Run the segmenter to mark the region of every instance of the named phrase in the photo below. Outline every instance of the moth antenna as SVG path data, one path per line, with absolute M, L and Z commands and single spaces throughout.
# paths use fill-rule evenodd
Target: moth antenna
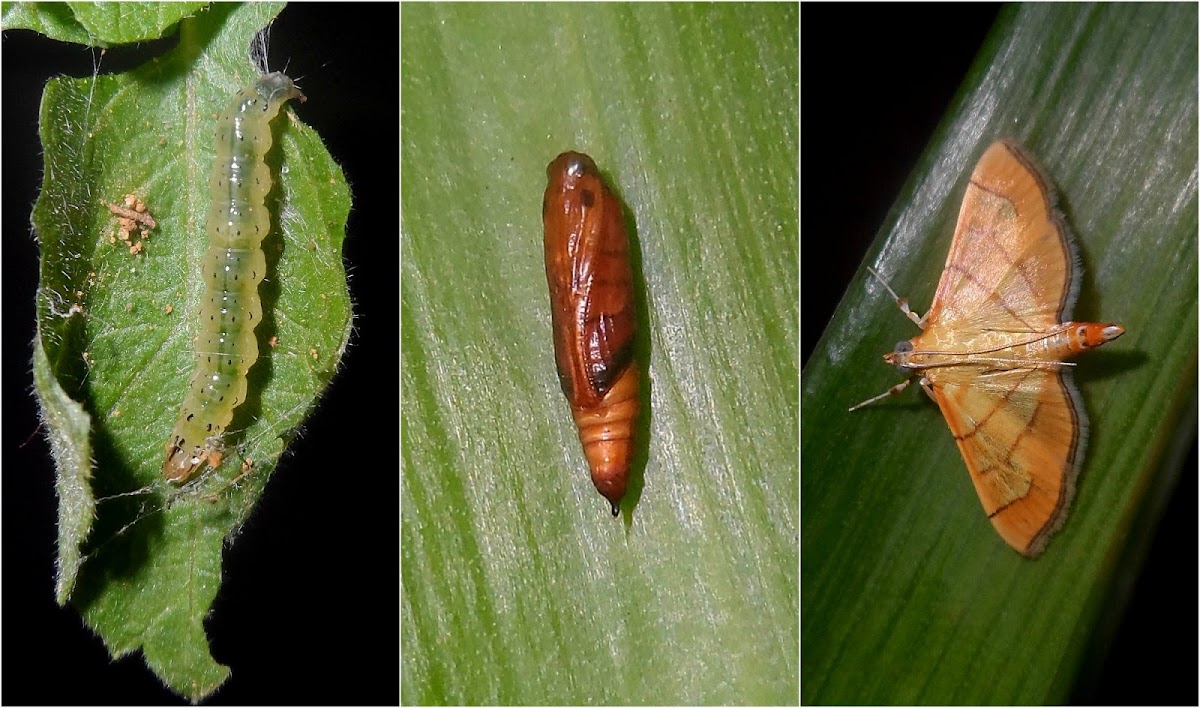
M 847 412 L 852 412 L 858 409 L 876 402 L 890 396 L 901 392 L 908 387 L 912 379 L 905 379 L 904 381 L 893 386 L 883 393 L 861 402 L 849 408 Z
M 892 297 L 898 306 L 905 315 L 922 329 L 924 329 L 923 318 L 917 315 L 911 310 L 907 299 L 899 296 L 892 290 L 887 282 L 872 268 L 868 265 L 867 270 L 879 281 Z

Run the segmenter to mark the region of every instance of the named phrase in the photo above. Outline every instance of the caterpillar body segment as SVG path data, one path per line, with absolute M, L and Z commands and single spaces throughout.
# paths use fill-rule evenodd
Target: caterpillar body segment
M 287 100 L 306 99 L 289 77 L 277 72 L 260 77 L 253 85 L 238 92 L 218 120 L 215 144 L 216 155 L 209 180 L 211 200 L 206 222 L 209 247 L 201 262 L 200 272 L 205 284 L 196 343 L 195 368 L 177 421 L 166 444 L 162 473 L 171 482 L 184 483 L 203 466 L 218 467 L 223 453 L 222 435 L 233 417 L 234 409 L 246 400 L 248 371 L 259 356 L 254 330 L 263 316 L 258 287 L 266 273 L 266 260 L 261 244 L 270 231 L 271 219 L 265 202 L 274 182 L 265 158 L 272 145 L 271 123 Z

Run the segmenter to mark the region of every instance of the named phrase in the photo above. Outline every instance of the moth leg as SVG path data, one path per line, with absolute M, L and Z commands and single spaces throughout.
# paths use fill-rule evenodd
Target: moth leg
M 868 270 L 883 286 L 891 295 L 902 312 L 919 327 L 923 330 L 925 329 L 925 316 L 920 316 L 911 310 L 907 299 L 899 296 L 893 291 L 885 280 L 872 268 L 868 265 Z
M 849 412 L 853 411 L 883 399 L 891 395 L 899 393 L 908 387 L 912 379 L 906 379 L 900 383 L 893 386 L 883 393 L 866 400 L 849 408 Z M 924 379 L 922 383 L 924 386 Z
M 931 381 L 926 377 L 922 376 L 919 381 L 919 383 L 931 400 L 937 401 L 933 391 Z

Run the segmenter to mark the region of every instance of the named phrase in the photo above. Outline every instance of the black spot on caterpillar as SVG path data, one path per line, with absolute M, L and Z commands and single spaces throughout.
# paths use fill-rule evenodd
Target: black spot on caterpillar
M 161 468 L 166 479 L 180 484 L 190 479 L 203 464 L 216 469 L 223 456 L 222 434 L 232 419 L 234 409 L 246 399 L 248 371 L 259 356 L 254 330 L 263 314 L 257 287 L 265 275 L 266 263 L 261 244 L 271 228 L 266 199 L 273 183 L 265 158 L 272 145 L 271 122 L 287 100 L 306 98 L 286 75 L 276 72 L 263 76 L 251 86 L 239 91 L 218 119 L 215 143 L 216 154 L 209 180 L 211 201 L 205 227 L 210 245 L 200 265 L 206 290 L 200 307 L 200 323 L 196 343 L 195 370 L 178 419 L 166 445 L 166 458 Z

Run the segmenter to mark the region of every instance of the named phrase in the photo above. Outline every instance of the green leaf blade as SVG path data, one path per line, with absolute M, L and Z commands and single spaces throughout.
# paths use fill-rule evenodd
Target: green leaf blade
M 265 318 L 256 330 L 260 357 L 249 373 L 250 400 L 236 408 L 222 468 L 180 489 L 161 477 L 164 444 L 174 423 L 193 369 L 195 318 L 204 289 L 197 267 L 207 246 L 208 177 L 214 158 L 215 117 L 237 91 L 258 77 L 248 58 L 253 37 L 280 11 L 281 5 L 218 6 L 182 23 L 180 48 L 129 73 L 50 81 L 43 97 L 41 130 L 46 159 L 45 180 L 32 216 L 42 250 L 38 348 L 45 353 L 45 380 L 37 389 L 47 420 L 55 388 L 79 402 L 90 418 L 93 465 L 80 466 L 56 451 L 62 513 L 92 504 L 97 512 L 93 529 L 81 528 L 78 511 L 60 526 L 60 602 L 70 597 L 116 657 L 141 647 L 151 668 L 175 691 L 197 701 L 219 686 L 229 672 L 210 658 L 202 624 L 220 583 L 222 546 L 250 512 L 289 441 L 330 381 L 349 339 L 352 314 L 341 252 L 350 199 L 344 177 L 317 135 L 286 111 L 274 122 L 275 147 L 267 159 L 276 183 L 267 204 L 272 211 L 272 232 L 263 243 L 269 273 L 259 291 Z M 143 199 L 157 223 L 136 255 L 114 235 L 117 223 L 107 204 L 120 203 L 127 193 Z M 89 476 L 93 488 L 75 492 Z
M 802 701 L 813 704 L 1030 704 L 1066 702 L 1088 661 L 1104 649 L 1105 617 L 1124 602 L 1122 573 L 1137 569 L 1156 518 L 1179 473 L 1172 450 L 1195 433 L 1197 89 L 1193 6 L 1019 6 L 1004 12 L 944 121 L 886 221 L 869 262 L 923 314 L 943 266 L 967 175 L 988 143 L 1013 134 L 1041 161 L 1055 185 L 1080 252 L 1084 275 L 1074 320 L 1122 322 L 1126 336 L 1080 359 L 1075 373 L 1090 421 L 1089 445 L 1072 514 L 1039 560 L 1029 562 L 1005 546 L 984 517 L 960 456 L 937 407 L 915 389 L 850 414 L 845 409 L 899 381 L 878 357 L 917 332 L 864 269 L 849 289 L 802 374 Z

